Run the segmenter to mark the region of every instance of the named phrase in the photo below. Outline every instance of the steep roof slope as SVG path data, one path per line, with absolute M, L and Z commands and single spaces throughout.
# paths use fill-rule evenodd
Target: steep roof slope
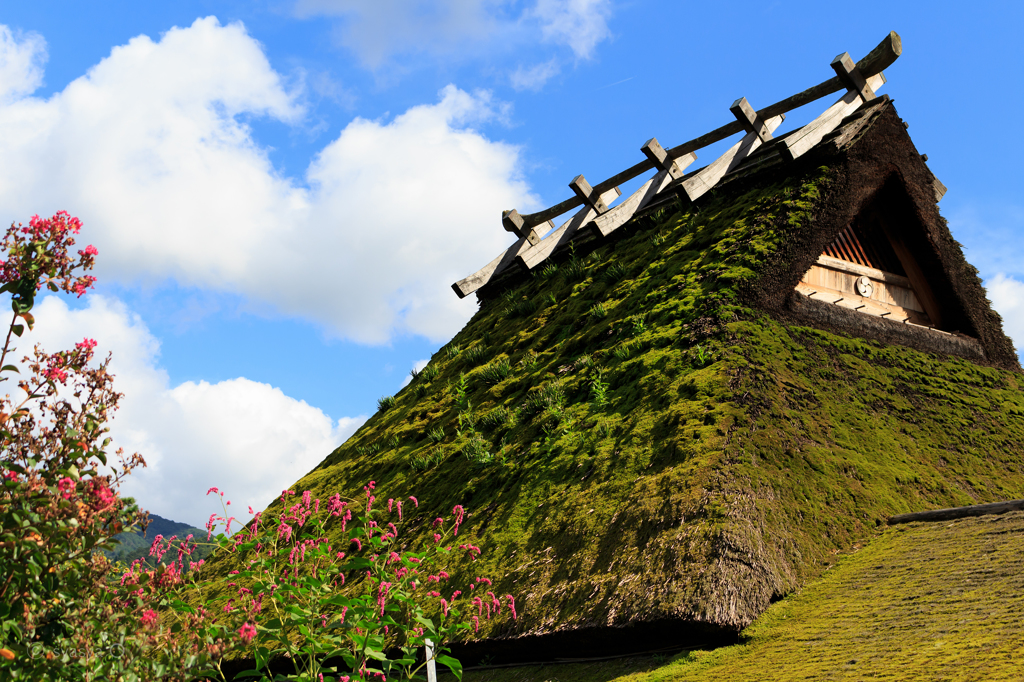
M 413 541 L 426 535 L 429 520 L 461 503 L 471 512 L 460 536 L 484 548 L 482 557 L 453 580 L 487 574 L 521 603 L 519 620 L 480 631 L 497 657 L 556 646 L 563 656 L 592 647 L 631 646 L 630 638 L 700 639 L 738 631 L 778 599 L 821 573 L 835 552 L 869 536 L 890 514 L 1024 496 L 1024 392 L 1016 359 L 973 269 L 966 262 L 934 207 L 933 181 L 889 103 L 880 101 L 796 163 L 780 167 L 768 146 L 725 184 L 693 206 L 675 198 L 662 202 L 605 241 L 579 242 L 537 272 L 504 278 L 483 291 L 479 312 L 412 382 L 317 468 L 291 487 L 324 496 L 375 480 L 388 496 L 415 494 L 421 500 L 420 515 L 405 532 Z M 802 299 L 793 288 L 824 247 L 862 206 L 884 193 L 913 221 L 922 267 L 965 334 L 947 334 L 872 317 L 870 324 Z

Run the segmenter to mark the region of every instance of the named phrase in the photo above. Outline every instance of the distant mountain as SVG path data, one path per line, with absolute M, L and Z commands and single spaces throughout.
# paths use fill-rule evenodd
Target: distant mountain
M 149 517 L 150 521 L 145 533 L 140 530 L 119 533 L 112 539 L 117 543 L 112 550 L 102 550 L 105 556 L 112 561 L 129 564 L 139 558 L 147 558 L 155 536 L 162 535 L 166 540 L 176 535 L 179 541 L 183 540 L 191 533 L 199 546 L 192 554 L 191 561 L 202 560 L 212 552 L 212 546 L 206 544 L 207 531 L 193 527 L 188 524 L 170 520 L 151 513 Z M 165 556 L 165 560 L 176 559 L 178 542 L 176 541 L 172 550 Z M 151 559 L 147 559 L 147 563 L 154 563 Z

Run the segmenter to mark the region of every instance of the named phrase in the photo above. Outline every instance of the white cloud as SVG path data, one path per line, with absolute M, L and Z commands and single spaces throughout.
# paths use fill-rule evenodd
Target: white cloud
M 244 295 L 256 306 L 320 322 L 334 335 L 365 342 L 385 342 L 394 332 L 423 334 L 439 341 L 447 338 L 462 326 L 476 304 L 456 299 L 449 285 L 487 262 L 510 241 L 496 219 L 501 208 L 536 206 L 521 172 L 518 147 L 487 139 L 472 126 L 501 117 L 504 110 L 485 93 L 467 93 L 449 85 L 435 104 L 417 106 L 390 120 L 354 119 L 311 163 L 305 179 L 281 177 L 252 136 L 245 119 L 256 115 L 297 125 L 304 117 L 300 93 L 289 92 L 259 47 L 240 24 L 224 26 L 209 18 L 167 32 L 158 43 L 144 36 L 134 38 L 48 100 L 27 97 L 0 107 L 0 214 L 15 218 L 67 209 L 84 220 L 83 239 L 99 247 L 99 275 L 124 281 L 176 279 L 178 283 Z
M 511 74 L 510 79 L 511 84 L 515 90 L 520 91 L 527 90 L 538 91 L 546 84 L 548 80 L 559 73 L 560 69 L 557 59 L 553 58 L 549 61 L 540 63 L 528 68 L 521 66 Z
M 319 16 L 343 17 L 344 21 L 336 28 L 339 42 L 354 52 L 367 67 L 377 69 L 396 53 L 418 53 L 449 54 L 475 47 L 479 49 L 496 33 L 500 32 L 501 22 L 499 12 L 504 3 L 500 0 L 448 0 L 440 2 L 433 0 L 297 0 L 295 10 L 300 17 Z
M 336 32 L 340 43 L 354 52 L 367 67 L 377 70 L 394 56 L 425 53 L 440 57 L 498 53 L 526 48 L 535 51 L 537 32 L 548 42 L 569 47 L 577 58 L 590 59 L 597 44 L 611 36 L 607 23 L 611 10 L 610 0 L 539 0 L 524 9 L 519 8 L 524 3 L 506 0 L 296 0 L 295 11 L 299 17 L 328 16 L 341 18 Z
M 215 384 L 187 382 L 171 388 L 166 371 L 159 367 L 159 345 L 140 318 L 116 300 L 92 294 L 85 309 L 72 310 L 57 296 L 46 297 L 35 309 L 36 329 L 24 339 L 51 352 L 69 347 L 86 336 L 98 340 L 97 356 L 104 357 L 112 350 L 111 372 L 115 375 L 115 389 L 125 394 L 111 423 L 114 445 L 143 455 L 149 465 L 128 477 L 121 491 L 137 498 L 143 507 L 166 518 L 202 525 L 211 513 L 220 511 L 219 500 L 204 495 L 209 487 L 216 486 L 227 492 L 234 516 L 245 517 L 248 504 L 259 510 L 280 494 L 282 488 L 301 478 L 358 428 L 366 417 L 346 417 L 335 422 L 319 409 L 284 394 L 279 388 L 240 377 Z
M 0 25 L 0 103 L 5 103 L 32 93 L 42 85 L 44 72 L 43 67 L 47 59 L 46 42 L 39 34 L 32 32 L 22 34 L 13 32 L 6 26 Z
M 412 372 L 418 373 L 424 369 L 429 363 L 429 358 L 419 360 L 414 363 L 412 368 Z M 410 384 L 413 378 L 413 374 L 411 373 L 406 375 L 399 389 L 399 390 Z
M 1003 319 L 1003 325 L 1004 333 L 1012 339 L 1019 353 L 1024 352 L 1024 282 L 1000 273 L 984 283 L 993 306 Z
M 532 13 L 539 19 L 543 37 L 550 42 L 568 45 L 577 57 L 590 59 L 596 46 L 611 35 L 607 22 L 611 12 L 611 3 L 607 0 L 539 0 Z

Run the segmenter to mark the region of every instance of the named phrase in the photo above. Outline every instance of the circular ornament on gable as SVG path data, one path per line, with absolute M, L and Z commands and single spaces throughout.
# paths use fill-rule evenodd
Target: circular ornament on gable
M 873 283 L 867 276 L 861 276 L 856 281 L 855 287 L 858 294 L 863 297 L 870 297 L 873 291 Z

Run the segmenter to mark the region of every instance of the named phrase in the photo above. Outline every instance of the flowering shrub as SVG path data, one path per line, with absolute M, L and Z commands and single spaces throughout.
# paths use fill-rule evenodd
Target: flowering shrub
M 0 678 L 13 680 L 160 679 L 170 671 L 201 670 L 220 653 L 216 640 L 203 647 L 195 640 L 166 647 L 153 639 L 146 627 L 155 617 L 139 601 L 119 601 L 109 585 L 114 568 L 97 550 L 108 547 L 111 536 L 145 520 L 133 503 L 117 495 L 118 483 L 144 460 L 137 454 L 126 458 L 119 449 L 113 462 L 108 459 L 107 423 L 121 396 L 114 391 L 107 361 L 94 362 L 95 341 L 87 338 L 71 349 L 50 354 L 37 347 L 19 368 L 11 363 L 15 340 L 35 324 L 31 311 L 41 288 L 81 295 L 92 286 L 95 278 L 80 273 L 92 269 L 97 250 L 91 245 L 72 254 L 81 223 L 63 211 L 48 219 L 33 217 L 28 226 L 12 225 L 1 240 L 0 292 L 10 294 L 13 314 L 0 357 L 0 383 L 18 375 L 17 390 L 0 398 Z
M 131 500 L 118 497 L 118 484 L 144 460 L 116 451 L 116 464 L 108 459 L 107 423 L 122 396 L 113 390 L 108 359 L 94 363 L 95 340 L 85 339 L 72 349 L 49 354 L 36 347 L 21 369 L 9 362 L 14 340 L 32 327 L 35 296 L 43 288 L 81 295 L 93 285 L 94 277 L 79 274 L 92 268 L 97 251 L 92 245 L 69 255 L 82 224 L 63 211 L 48 219 L 32 218 L 28 227 L 13 224 L 0 243 L 0 293 L 10 293 L 13 314 L 0 358 L 0 383 L 19 373 L 18 392 L 0 400 L 0 680 L 192 680 L 202 676 L 224 678 L 221 662 L 231 651 L 250 651 L 256 663 L 248 677 L 269 677 L 273 659 L 291 660 L 295 676 L 282 679 L 386 682 L 388 675 L 418 676 L 425 662 L 417 654 L 431 639 L 437 661 L 460 673 L 458 661 L 444 654 L 453 635 L 507 609 L 515 617 L 514 599 L 495 597 L 486 578 L 473 580 L 466 595 L 448 586 L 444 562 L 464 556 L 473 559 L 480 549 L 467 544 L 452 546 L 465 512 L 457 506 L 449 523 L 436 518 L 430 543 L 416 552 L 403 552 L 397 540 L 403 517 L 403 501 L 388 500 L 386 513 L 377 504 L 372 482 L 358 503 L 334 495 L 324 503 L 305 492 L 299 500 L 284 492 L 285 511 L 275 515 L 257 514 L 250 525 L 229 538 L 233 517 L 210 517 L 208 542 L 219 522 L 226 531 L 215 538 L 222 554 L 239 566 L 227 584 L 230 594 L 207 594 L 223 581 L 201 582 L 204 561 L 192 561 L 196 540 L 156 537 L 150 553 L 158 565 L 147 569 L 140 560 L 121 573 L 97 550 L 111 547 L 111 537 L 146 520 Z M 345 547 L 332 546 L 327 534 L 337 528 L 351 536 Z M 475 610 L 466 620 L 460 612 L 470 602 Z
M 228 575 L 228 594 L 205 594 L 217 585 L 214 581 L 193 583 L 199 591 L 190 601 L 204 604 L 202 609 L 187 605 L 184 600 L 173 603 L 176 614 L 193 619 L 204 617 L 237 635 L 254 658 L 255 666 L 247 675 L 268 678 L 273 659 L 290 661 L 295 676 L 272 679 L 363 681 L 385 682 L 389 676 L 420 678 L 426 661 L 418 654 L 431 641 L 435 660 L 461 676 L 461 665 L 446 653 L 448 644 L 458 631 L 478 627 L 480 619 L 498 616 L 504 610 L 516 618 L 513 596 L 496 597 L 487 578 L 476 578 L 467 587 L 467 593 L 451 588 L 445 567 L 450 560 L 473 560 L 481 549 L 469 544 L 453 545 L 465 512 L 456 505 L 449 520 L 433 519 L 429 541 L 416 552 L 402 552 L 399 536 L 405 514 L 419 505 L 415 497 L 379 505 L 374 482 L 368 483 L 360 500 L 343 500 L 338 493 L 323 502 L 307 491 L 297 498 L 292 490 L 281 493 L 282 511 L 275 514 L 257 513 L 248 526 L 231 537 L 221 534 L 216 537 L 222 551 L 238 569 Z M 195 542 L 186 542 L 162 574 L 177 581 Z M 211 536 L 220 523 L 228 531 L 235 518 L 212 516 L 207 525 Z M 129 592 L 134 591 L 139 560 L 121 581 Z M 161 557 L 171 544 L 157 537 L 150 553 Z M 340 547 L 327 538 L 339 535 L 349 538 Z M 149 571 L 150 586 L 161 582 Z M 223 494 L 213 487 L 208 493 Z

